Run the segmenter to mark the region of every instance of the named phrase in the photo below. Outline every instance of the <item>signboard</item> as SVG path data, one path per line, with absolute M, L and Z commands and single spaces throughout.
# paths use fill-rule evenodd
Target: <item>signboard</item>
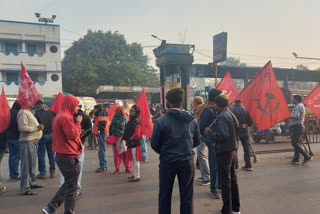
M 217 63 L 225 61 L 227 58 L 227 32 L 223 32 L 219 34 L 218 34 L 213 37 L 213 63 Z

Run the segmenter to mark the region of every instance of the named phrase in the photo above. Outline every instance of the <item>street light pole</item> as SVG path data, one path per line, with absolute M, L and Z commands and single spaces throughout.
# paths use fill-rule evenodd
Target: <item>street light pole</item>
M 294 52 L 292 53 L 295 58 L 303 59 L 316 60 L 320 60 L 320 58 L 316 58 L 306 57 L 299 57 L 297 53 Z

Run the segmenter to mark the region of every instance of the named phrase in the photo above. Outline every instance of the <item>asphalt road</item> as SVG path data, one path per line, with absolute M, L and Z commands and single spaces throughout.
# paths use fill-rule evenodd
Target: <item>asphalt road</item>
M 241 209 L 241 214 L 278 214 L 282 213 L 299 214 L 303 213 L 314 214 L 320 214 L 320 200 L 319 196 L 320 182 L 320 158 L 316 156 L 314 160 L 305 166 L 294 166 L 289 164 L 291 153 L 284 153 L 282 154 L 275 154 L 258 156 L 259 160 L 254 166 L 255 170 L 251 172 L 240 171 L 238 174 L 240 187 Z M 119 175 L 113 175 L 113 159 L 111 149 L 109 146 L 108 151 L 109 171 L 101 174 L 96 174 L 95 171 L 98 165 L 97 151 L 86 150 L 83 177 L 82 181 L 83 185 L 82 197 L 77 201 L 76 208 L 76 212 L 80 214 L 97 214 L 101 213 L 126 214 L 157 213 L 158 179 L 158 157 L 154 152 L 149 149 L 149 161 L 141 163 L 141 174 L 142 178 L 139 183 L 128 183 L 127 180 L 128 175 L 122 171 Z M 2 162 L 1 168 L 5 183 L 10 191 L 0 195 L 0 214 L 19 213 L 29 214 L 40 213 L 40 211 L 57 191 L 59 183 L 58 177 L 52 179 L 38 180 L 38 183 L 47 186 L 39 191 L 39 195 L 33 196 L 19 196 L 19 182 L 11 183 L 8 180 L 8 165 L 7 163 L 8 155 L 6 155 Z M 195 181 L 194 190 L 194 201 L 195 213 L 205 214 L 208 213 L 214 214 L 219 213 L 222 204 L 221 200 L 214 200 L 209 197 L 209 186 L 199 186 Z M 176 181 L 173 194 L 172 203 L 172 214 L 179 214 L 179 195 L 177 181 Z M 253 146 L 257 150 L 275 148 L 290 148 L 290 144 L 285 143 L 271 145 L 265 144 L 257 144 Z M 312 144 L 314 154 L 320 154 L 320 145 Z M 243 164 L 241 151 L 240 147 L 240 165 Z M 63 213 L 63 206 L 58 211 L 58 213 Z M 196 170 L 196 177 L 199 177 L 199 170 Z

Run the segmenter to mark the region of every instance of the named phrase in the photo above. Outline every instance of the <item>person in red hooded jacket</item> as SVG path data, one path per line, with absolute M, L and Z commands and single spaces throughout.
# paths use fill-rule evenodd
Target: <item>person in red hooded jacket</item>
M 55 214 L 58 207 L 64 202 L 65 204 L 65 214 L 75 214 L 74 209 L 76 200 L 77 184 L 78 177 L 80 173 L 80 168 L 79 161 L 77 157 L 81 154 L 83 149 L 82 144 L 80 137 L 81 132 L 81 128 L 80 124 L 82 120 L 82 116 L 78 115 L 75 120 L 73 115 L 78 112 L 79 108 L 79 100 L 75 97 L 71 95 L 66 95 L 63 99 L 61 109 L 55 118 L 53 122 L 53 151 L 56 152 L 56 162 L 59 168 L 65 179 L 64 183 L 59 189 L 55 195 L 44 209 L 42 209 L 42 213 L 47 214 Z

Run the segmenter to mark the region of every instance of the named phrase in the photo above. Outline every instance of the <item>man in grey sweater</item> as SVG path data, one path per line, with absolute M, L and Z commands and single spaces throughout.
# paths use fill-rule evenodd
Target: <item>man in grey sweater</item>
M 37 144 L 39 140 L 42 136 L 42 131 L 44 128 L 44 124 L 39 124 L 37 120 L 31 111 L 31 108 L 27 109 L 22 109 L 18 112 L 17 117 L 17 121 L 20 134 L 19 141 L 20 145 L 21 163 L 21 195 L 35 195 L 38 193 L 31 191 L 31 189 L 40 188 L 44 187 L 44 186 L 36 184 L 36 177 L 35 172 L 37 153 Z M 29 180 L 30 185 L 28 188 L 28 181 Z

